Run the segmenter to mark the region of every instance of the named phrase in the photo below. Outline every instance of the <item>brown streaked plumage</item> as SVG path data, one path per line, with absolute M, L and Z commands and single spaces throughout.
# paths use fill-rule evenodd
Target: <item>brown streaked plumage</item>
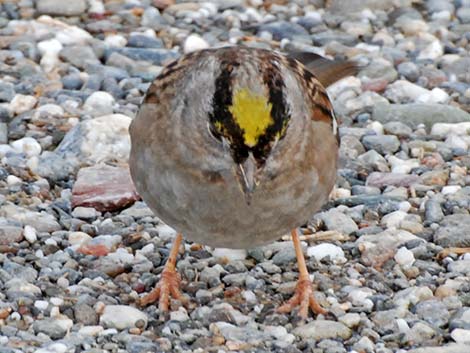
M 272 51 L 243 47 L 227 47 L 200 51 L 184 56 L 167 66 L 151 85 L 140 109 L 130 128 L 132 147 L 130 161 L 131 173 L 138 191 L 155 214 L 190 240 L 216 247 L 249 248 L 272 241 L 305 223 L 326 201 L 335 181 L 338 144 L 335 117 L 325 88 L 309 70 L 297 60 Z M 318 306 L 311 295 L 310 283 L 308 289 L 299 289 L 302 316 L 306 315 L 308 304 L 319 313 Z M 176 285 L 167 283 L 168 270 L 162 280 L 165 288 Z M 168 308 L 161 302 L 169 300 L 166 294 L 160 296 L 160 307 Z M 302 288 L 309 282 L 305 278 L 301 278 Z M 306 268 L 301 270 L 301 277 L 305 277 Z M 289 304 L 297 305 L 296 299 Z

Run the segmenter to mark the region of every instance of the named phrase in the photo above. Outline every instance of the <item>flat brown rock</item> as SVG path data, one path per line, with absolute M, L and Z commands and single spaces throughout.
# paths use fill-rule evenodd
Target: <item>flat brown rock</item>
M 140 198 L 133 184 L 128 167 L 117 167 L 105 165 L 98 165 L 92 167 L 82 168 L 78 173 L 77 180 L 74 185 L 72 192 L 72 207 L 82 206 L 87 207 L 92 207 L 99 211 L 114 211 L 122 209 L 132 204 Z

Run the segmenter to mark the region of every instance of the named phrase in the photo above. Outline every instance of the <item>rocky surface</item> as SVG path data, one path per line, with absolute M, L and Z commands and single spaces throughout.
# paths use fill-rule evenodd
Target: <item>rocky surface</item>
M 244 0 L 189 2 L 166 0 L 101 1 L 9 0 L 0 2 L 0 353 L 124 352 L 299 352 L 462 353 L 470 351 L 470 256 L 452 248 L 470 246 L 470 107 L 470 2 L 441 0 L 424 1 L 272 1 Z M 294 312 L 282 316 L 274 310 L 293 293 L 298 274 L 293 247 L 288 235 L 273 244 L 238 252 L 186 243 L 178 264 L 183 290 L 191 303 L 185 308 L 172 301 L 173 310 L 164 321 L 155 305 L 139 307 L 139 298 L 153 288 L 159 277 L 175 234 L 140 201 L 129 179 L 127 160 L 130 148 L 128 128 L 149 85 L 167 61 L 194 50 L 235 43 L 283 50 L 302 49 L 333 57 L 353 59 L 363 65 L 357 77 L 349 77 L 328 88 L 340 123 L 341 149 L 337 184 L 330 201 L 301 230 L 307 265 L 317 285 L 317 299 L 330 313 L 301 322 Z

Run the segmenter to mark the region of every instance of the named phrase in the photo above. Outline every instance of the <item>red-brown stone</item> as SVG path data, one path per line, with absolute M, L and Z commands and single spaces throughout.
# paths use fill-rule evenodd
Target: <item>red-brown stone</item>
M 82 168 L 79 172 L 72 191 L 72 207 L 82 206 L 85 207 L 92 207 L 101 212 L 120 210 L 132 204 L 140 198 L 133 184 L 128 167 L 117 167 L 105 165 L 99 165 L 91 167 Z

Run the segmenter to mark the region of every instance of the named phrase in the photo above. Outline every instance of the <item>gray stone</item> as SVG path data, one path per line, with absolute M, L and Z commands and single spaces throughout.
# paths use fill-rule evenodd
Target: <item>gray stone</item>
M 66 16 L 77 16 L 82 14 L 87 10 L 87 5 L 85 0 L 64 1 L 50 0 L 37 0 L 36 7 L 39 13 L 51 15 Z
M 106 50 L 105 54 L 106 60 L 111 54 L 116 52 L 130 58 L 134 60 L 138 60 L 147 61 L 152 63 L 156 65 L 162 65 L 170 61 L 179 57 L 179 54 L 175 51 L 166 49 L 156 48 L 117 48 L 113 47 Z
M 396 136 L 392 135 L 370 135 L 363 137 L 362 142 L 366 148 L 366 149 L 370 150 L 374 150 L 378 152 L 383 155 L 390 154 L 396 152 L 400 147 L 400 142 Z
M 381 172 L 388 172 L 389 168 L 388 163 L 383 156 L 373 149 L 372 149 L 362 154 L 357 157 L 357 161 L 367 168 L 371 168 L 371 169 L 380 171 Z
M 469 70 L 468 69 L 470 66 L 470 57 L 463 57 L 459 59 L 443 66 L 443 69 L 445 73 L 449 75 L 452 74 L 457 76 L 458 77 L 463 77 L 469 74 Z
M 59 54 L 61 59 L 70 63 L 74 66 L 78 68 L 82 69 L 86 68 L 88 64 L 100 64 L 100 62 L 96 56 L 93 50 L 90 46 L 82 45 L 76 45 L 74 46 L 67 46 L 62 49 Z
M 221 267 L 213 266 L 215 267 L 207 267 L 202 270 L 199 277 L 202 282 L 206 282 L 210 287 L 214 287 L 218 286 L 221 282 L 220 277 L 220 275 L 223 270 Z
M 238 327 L 232 324 L 225 322 L 216 322 L 214 324 L 226 340 L 249 343 L 254 345 L 259 344 L 264 340 L 268 339 L 269 335 L 266 334 L 251 327 Z
M 372 119 L 380 122 L 384 124 L 391 121 L 400 121 L 408 125 L 413 128 L 415 128 L 420 124 L 424 124 L 429 131 L 435 123 L 441 122 L 446 123 L 453 123 L 466 122 L 470 121 L 470 114 L 460 109 L 450 105 L 413 103 L 411 104 L 379 104 L 373 107 Z
M 434 223 L 440 222 L 444 217 L 444 214 L 441 207 L 441 203 L 440 202 L 436 200 L 431 199 L 426 202 L 425 207 L 425 219 L 427 222 Z
M 418 79 L 420 74 L 418 66 L 414 63 L 410 62 L 403 62 L 398 65 L 397 70 L 398 68 L 398 73 L 403 76 L 408 80 L 414 82 Z
M 455 214 L 444 217 L 441 223 L 441 227 L 435 232 L 434 239 L 435 243 L 444 247 L 470 247 L 470 215 L 466 214 Z
M 343 324 L 339 322 L 327 320 L 315 320 L 305 325 L 297 327 L 293 332 L 295 335 L 299 336 L 304 339 L 312 339 L 319 340 L 331 338 L 332 339 L 347 339 L 351 337 L 352 331 L 348 327 Z
M 329 211 L 320 213 L 317 217 L 321 219 L 325 225 L 328 230 L 335 230 L 343 234 L 348 235 L 357 231 L 358 227 L 351 217 L 335 209 L 330 209 Z
M 15 91 L 14 86 L 12 83 L 8 82 L 0 82 L 0 102 L 10 102 L 13 98 L 15 95 Z
M 450 317 L 449 312 L 446 307 L 442 302 L 435 300 L 427 300 L 417 304 L 415 308 L 417 314 L 419 318 L 423 320 L 436 327 L 441 327 L 447 324 Z
M 280 251 L 277 252 L 271 259 L 274 264 L 278 266 L 284 266 L 290 263 L 295 263 L 296 259 L 295 249 L 294 248 L 293 244 L 290 240 L 289 242 L 285 242 L 286 244 L 285 248 Z
M 46 318 L 46 319 L 34 321 L 33 326 L 35 333 L 43 333 L 47 335 L 53 339 L 60 339 L 64 337 L 67 333 L 69 329 L 73 324 L 71 320 L 69 319 L 64 320 L 60 320 L 56 318 Z
M 456 14 L 461 23 L 465 23 L 466 24 L 470 23 L 470 8 L 462 7 L 457 10 Z
M 61 229 L 61 227 L 53 215 L 45 212 L 37 212 L 26 209 L 15 205 L 11 203 L 8 203 L 0 207 L 0 215 L 20 223 L 24 226 L 24 225 L 28 225 L 34 228 L 39 232 L 53 232 Z
M 7 225 L 6 223 L 4 226 L 0 220 L 0 245 L 10 245 L 13 243 L 18 243 L 22 241 L 23 239 L 23 230 L 22 228 L 17 226 Z
M 163 41 L 159 38 L 155 38 L 145 35 L 144 35 L 135 34 L 130 36 L 128 41 L 127 46 L 131 47 L 142 48 L 161 48 L 164 46 Z
M 460 260 L 449 263 L 448 270 L 451 272 L 455 272 L 460 273 L 466 275 L 470 275 L 470 260 L 466 259 L 468 260 Z
M 285 38 L 292 40 L 296 37 L 308 37 L 309 35 L 308 31 L 300 25 L 292 22 L 282 21 L 276 21 L 278 22 L 273 22 L 261 25 L 258 30 L 258 33 L 265 31 L 271 33 L 273 37 L 273 39 L 279 41 Z
M 409 137 L 412 133 L 412 129 L 407 125 L 401 122 L 396 121 L 394 122 L 389 122 L 383 125 L 385 133 L 395 135 L 399 137 Z
M 348 15 L 352 13 L 360 12 L 366 9 L 375 10 L 389 10 L 395 6 L 395 2 L 391 0 L 387 0 L 383 1 L 379 0 L 355 0 L 347 1 L 337 0 L 333 0 L 328 2 L 329 10 L 335 13 L 344 15 Z
M 79 303 L 73 306 L 75 320 L 79 323 L 80 323 L 84 325 L 97 325 L 98 323 L 98 316 L 96 312 L 91 306 L 84 303 Z

